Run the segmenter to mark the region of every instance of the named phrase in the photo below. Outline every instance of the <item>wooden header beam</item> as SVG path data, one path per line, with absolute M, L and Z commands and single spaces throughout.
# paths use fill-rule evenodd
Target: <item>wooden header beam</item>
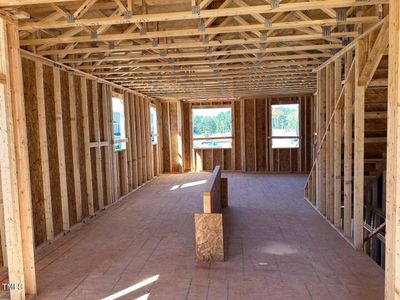
M 191 11 L 182 12 L 162 13 L 135 15 L 129 18 L 117 16 L 104 18 L 80 19 L 73 22 L 65 21 L 59 21 L 21 24 L 20 30 L 47 29 L 50 28 L 63 28 L 85 26 L 96 26 L 139 23 L 138 24 L 151 22 L 174 21 L 223 17 L 246 15 L 269 13 L 273 13 L 288 12 L 310 10 L 319 10 L 325 8 L 335 8 L 352 7 L 382 4 L 387 4 L 389 0 L 374 0 L 366 1 L 344 0 L 332 0 L 328 1 L 316 1 L 304 2 L 282 3 L 278 7 L 274 8 L 270 5 L 245 6 L 239 7 L 202 10 L 199 14 L 195 14 Z
M 28 39 L 20 41 L 22 46 L 30 46 L 48 44 L 73 43 L 104 41 L 114 41 L 134 39 L 134 40 L 175 37 L 196 36 L 212 35 L 226 33 L 234 33 L 250 31 L 271 31 L 281 29 L 296 29 L 317 26 L 332 26 L 337 25 L 336 19 L 321 19 L 319 20 L 293 21 L 287 22 L 281 22 L 273 23 L 269 26 L 265 26 L 264 24 L 257 24 L 230 26 L 206 28 L 202 32 L 197 28 L 171 30 L 148 32 L 144 34 L 140 33 L 129 33 L 107 34 L 98 35 L 97 37 L 87 36 L 60 37 L 37 39 Z M 346 18 L 346 21 L 341 23 L 342 25 L 349 24 L 369 24 L 378 22 L 379 20 L 378 16 L 367 16 L 363 17 Z M 291 40 L 291 35 L 285 37 L 286 42 Z
M 50 4 L 70 2 L 75 2 L 78 0 L 3 0 L 0 4 L 0 8 L 3 7 L 16 6 L 31 5 L 46 4 Z
M 256 44 L 261 43 L 260 38 L 248 38 L 244 39 L 230 39 L 210 41 L 206 44 L 203 42 L 195 41 L 167 43 L 160 43 L 155 46 L 151 43 L 146 43 L 138 45 L 122 45 L 114 48 L 106 47 L 89 47 L 70 49 L 52 49 L 37 52 L 41 55 L 59 55 L 74 54 L 97 53 L 109 53 L 127 51 L 132 52 L 150 50 L 167 50 L 180 49 L 201 48 L 230 46 L 241 45 Z M 323 39 L 320 33 L 315 34 L 291 35 L 289 40 L 292 42 L 297 42 L 319 40 Z M 358 36 L 358 32 L 334 32 L 330 34 L 332 38 L 338 38 L 347 37 L 354 38 Z M 266 45 L 273 43 L 288 41 L 286 36 L 272 36 L 267 39 Z M 312 45 L 302 45 L 305 47 L 312 47 Z

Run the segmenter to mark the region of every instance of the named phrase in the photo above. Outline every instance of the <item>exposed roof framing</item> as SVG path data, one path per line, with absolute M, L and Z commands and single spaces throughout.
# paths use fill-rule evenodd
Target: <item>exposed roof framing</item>
M 315 92 L 316 76 L 312 70 L 318 67 L 363 33 L 358 28 L 367 28 L 379 23 L 389 0 L 322 0 L 300 1 L 290 0 L 274 1 L 252 0 L 170 0 L 167 6 L 163 0 L 109 0 L 31 1 L 5 0 L 0 5 L 0 13 L 14 14 L 18 20 L 22 47 L 30 51 L 154 97 L 167 98 L 200 99 L 235 98 L 252 95 L 304 93 Z

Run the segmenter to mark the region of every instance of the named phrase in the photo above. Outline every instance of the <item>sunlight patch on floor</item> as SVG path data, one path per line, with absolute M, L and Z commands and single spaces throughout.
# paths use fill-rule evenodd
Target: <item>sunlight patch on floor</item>
M 263 248 L 263 252 L 270 254 L 277 255 L 287 255 L 294 254 L 298 252 L 298 250 L 294 248 L 290 245 L 285 243 L 279 242 L 271 242 L 264 246 Z
M 122 297 L 137 290 L 154 282 L 158 280 L 159 276 L 160 275 L 156 275 L 151 277 L 150 277 L 141 281 L 141 282 L 135 284 L 127 288 L 113 294 L 107 297 L 102 299 L 103 300 L 114 300 Z M 140 300 L 146 299 L 148 298 L 149 294 L 146 294 L 136 299 L 142 299 Z
M 195 181 L 186 183 L 179 185 L 175 185 L 171 187 L 170 191 L 173 191 L 178 189 L 178 188 L 182 189 L 195 186 L 201 185 L 206 183 L 208 181 L 206 180 L 198 180 L 200 181 Z

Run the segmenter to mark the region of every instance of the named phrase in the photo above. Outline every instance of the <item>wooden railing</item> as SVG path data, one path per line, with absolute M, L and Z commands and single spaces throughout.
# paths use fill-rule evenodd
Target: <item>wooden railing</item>
M 224 237 L 222 208 L 228 207 L 227 192 L 227 178 L 221 178 L 221 167 L 217 165 L 207 182 L 203 194 L 203 213 L 196 213 L 195 217 L 196 258 L 200 261 L 224 261 Z

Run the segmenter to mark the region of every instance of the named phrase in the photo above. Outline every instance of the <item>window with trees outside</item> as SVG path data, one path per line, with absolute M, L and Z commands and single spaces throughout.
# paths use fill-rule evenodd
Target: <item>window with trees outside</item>
M 151 140 L 153 145 L 158 143 L 158 135 L 157 120 L 157 116 L 156 107 L 152 106 L 150 106 L 150 117 L 151 135 Z
M 300 143 L 299 128 L 299 104 L 280 104 L 271 106 L 272 134 L 272 148 L 298 148 Z
M 215 148 L 232 148 L 232 112 L 230 107 L 225 107 L 223 108 L 192 108 L 192 127 L 193 147 L 194 149 Z
M 114 150 L 117 151 L 121 151 L 126 149 L 126 140 L 125 121 L 124 104 L 123 99 L 119 97 L 113 96 L 112 99 L 113 121 L 114 144 Z

